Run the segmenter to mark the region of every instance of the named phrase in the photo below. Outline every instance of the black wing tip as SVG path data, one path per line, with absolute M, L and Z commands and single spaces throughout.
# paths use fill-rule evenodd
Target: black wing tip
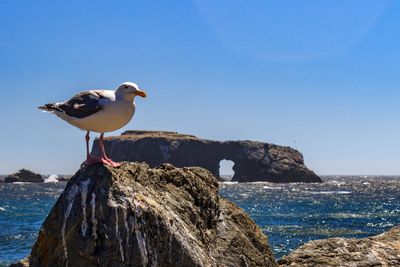
M 45 104 L 47 105 L 39 106 L 38 109 L 39 109 L 47 111 L 60 111 L 60 109 L 53 104 Z
M 36 108 L 43 110 L 47 110 L 49 109 L 45 106 L 40 106 Z

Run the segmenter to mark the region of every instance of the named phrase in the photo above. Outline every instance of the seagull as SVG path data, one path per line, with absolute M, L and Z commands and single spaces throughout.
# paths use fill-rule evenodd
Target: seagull
M 121 165 L 107 157 L 104 146 L 104 133 L 114 131 L 119 129 L 126 125 L 133 117 L 135 110 L 135 96 L 147 97 L 146 91 L 139 89 L 138 85 L 132 82 L 124 82 L 115 90 L 91 90 L 80 92 L 68 100 L 63 102 L 52 103 L 37 107 L 40 109 L 52 113 L 56 115 L 70 124 L 82 130 L 86 131 L 86 159 L 85 164 L 90 165 L 100 163 L 114 167 Z M 101 155 L 100 158 L 95 157 L 90 155 L 89 148 L 90 132 L 95 132 L 100 133 L 99 143 Z

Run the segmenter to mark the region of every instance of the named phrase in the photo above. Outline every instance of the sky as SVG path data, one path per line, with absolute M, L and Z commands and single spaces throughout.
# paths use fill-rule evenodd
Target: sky
M 307 0 L 246 1 L 242 0 L 100 1 L 0 0 L 0 173 L 5 174 L 26 168 L 42 173 L 73 174 L 85 158 L 84 133 L 52 115 L 41 112 L 35 107 L 47 103 L 65 100 L 80 91 L 93 88 L 114 89 L 124 81 L 133 81 L 148 92 L 149 98 L 136 100 L 137 109 L 133 120 L 126 127 L 106 135 L 118 135 L 127 129 L 166 130 L 192 134 L 203 138 L 219 140 L 255 140 L 293 147 L 303 152 L 306 165 L 320 175 L 400 175 L 400 15 L 400 1 L 380 0 L 313 1 Z

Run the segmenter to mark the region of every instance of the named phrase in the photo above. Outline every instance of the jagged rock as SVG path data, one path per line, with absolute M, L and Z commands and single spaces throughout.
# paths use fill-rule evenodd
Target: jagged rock
M 241 209 L 218 195 L 218 181 L 207 170 L 196 167 L 178 169 L 168 164 L 153 169 L 144 163 L 124 163 L 120 168 L 110 168 L 97 164 L 79 170 L 70 180 L 42 226 L 29 258 L 15 266 L 78 266 L 178 266 L 186 267 L 197 266 L 277 266 L 267 238 L 250 218 Z
M 366 266 L 400 266 L 400 227 L 394 227 L 389 231 L 380 235 L 372 237 L 360 239 L 350 238 L 333 238 L 311 241 L 300 247 L 287 256 L 284 257 L 277 262 L 282 266 L 296 266 L 300 267 L 333 266 L 349 267 Z
M 34 173 L 31 171 L 25 169 L 21 169 L 21 170 L 6 177 L 5 177 L 4 181 L 5 183 L 22 182 L 32 182 L 39 183 L 44 181 L 43 177 L 39 174 Z
M 219 177 L 219 165 L 221 160 L 225 159 L 234 161 L 233 169 L 235 173 L 232 180 L 242 182 L 264 181 L 271 182 L 323 182 L 320 178 L 305 166 L 302 154 L 298 151 L 289 147 L 285 147 L 266 143 L 250 141 L 229 141 L 223 142 L 207 140 L 190 135 L 179 134 L 174 132 L 154 131 L 128 131 L 119 136 L 106 138 L 105 143 L 107 152 L 111 158 L 117 161 L 134 161 L 145 162 L 154 167 L 164 163 L 169 163 L 179 167 L 198 166 L 205 168 L 211 172 L 214 176 Z M 93 154 L 99 154 L 98 144 L 96 139 L 93 146 Z

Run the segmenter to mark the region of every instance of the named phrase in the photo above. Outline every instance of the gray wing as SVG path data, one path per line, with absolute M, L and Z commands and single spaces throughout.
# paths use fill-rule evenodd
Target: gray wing
M 106 97 L 94 91 L 85 91 L 76 95 L 69 100 L 65 102 L 54 105 L 54 109 L 56 109 L 65 113 L 69 116 L 79 118 L 83 118 L 94 114 L 102 109 L 103 107 L 100 100 Z

